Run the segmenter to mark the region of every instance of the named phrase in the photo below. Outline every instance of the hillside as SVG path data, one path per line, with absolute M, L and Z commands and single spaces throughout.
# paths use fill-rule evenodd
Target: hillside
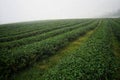
M 120 19 L 118 18 L 109 18 L 105 19 L 73 19 L 51 20 L 38 21 L 8 24 L 0 25 L 0 76 L 0 80 L 120 80 L 120 26 Z

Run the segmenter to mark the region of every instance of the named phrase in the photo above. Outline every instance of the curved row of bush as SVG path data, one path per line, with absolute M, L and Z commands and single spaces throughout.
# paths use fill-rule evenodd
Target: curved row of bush
M 44 57 L 52 55 L 56 53 L 57 51 L 65 46 L 70 42 L 78 37 L 83 35 L 88 31 L 94 29 L 96 26 L 97 28 L 98 22 L 95 23 L 93 23 L 89 25 L 86 25 L 86 27 L 78 28 L 80 29 L 70 31 L 66 33 L 53 37 L 40 42 L 38 42 L 28 45 L 22 46 L 18 48 L 14 48 L 14 49 L 8 51 L 4 51 L 2 55 L 1 53 L 0 60 L 1 65 L 0 68 L 2 72 L 1 71 L 0 73 L 2 73 L 1 76 L 5 77 L 7 75 L 13 74 L 15 72 L 19 71 L 19 70 L 24 68 L 25 67 L 29 67 L 27 66 L 31 65 L 38 60 L 43 59 Z
M 115 18 L 113 19 L 110 20 L 117 22 L 120 26 L 120 18 Z
M 93 22 L 97 22 L 95 21 L 87 21 L 89 22 L 85 21 L 87 22 L 83 22 L 77 25 L 66 27 L 59 29 L 44 33 L 40 35 L 30 37 L 21 39 L 19 40 L 12 41 L 10 42 L 0 43 L 0 48 L 2 49 L 6 48 L 4 49 L 10 49 L 14 47 L 18 47 L 23 45 L 30 44 L 34 42 L 37 42 L 48 38 L 51 37 L 64 33 L 70 31 L 84 26 L 87 25 L 91 24 Z
M 79 22 L 74 22 L 72 23 L 66 24 L 61 26 L 61 25 L 56 26 L 52 25 L 52 27 L 48 25 L 48 26 L 42 29 L 35 31 L 30 32 L 23 34 L 12 36 L 4 37 L 0 38 L 0 42 L 6 42 L 10 41 L 17 40 L 28 37 L 37 35 L 43 33 L 54 30 L 62 28 L 71 26 L 76 25 L 81 23 Z
M 26 23 L 20 23 L 10 24 L 0 25 L 0 35 L 1 39 L 3 37 L 13 36 L 22 34 L 30 32 L 37 31 L 44 28 L 45 27 L 49 27 L 48 26 L 48 25 L 52 26 L 53 24 L 50 24 L 48 21 L 47 23 L 43 22 L 35 23 L 31 22 L 30 24 Z M 58 25 L 63 25 L 59 23 L 58 23 Z M 56 25 L 56 23 L 54 23 L 55 27 Z M 67 24 L 66 22 L 65 24 Z M 43 26 L 44 26 L 44 27 L 43 27 Z
M 113 30 L 115 36 L 117 37 L 118 41 L 120 41 L 120 24 L 114 21 L 111 21 L 112 30 Z
M 8 24 L 0 25 L 0 37 L 4 37 L 17 35 L 24 34 L 30 32 L 37 31 L 44 28 L 56 26 L 58 26 L 62 25 L 60 26 L 65 25 L 70 23 L 74 23 L 83 21 L 85 20 L 54 20 L 56 21 L 52 20 L 54 21 L 40 21 L 30 22 L 20 23 Z
M 43 79 L 39 78 L 39 76 L 37 80 L 114 80 L 112 76 L 113 76 L 116 66 L 114 62 L 115 61 L 115 57 L 112 51 L 111 42 L 111 37 L 109 23 L 106 21 L 104 21 L 100 26 L 100 27 L 88 40 L 88 41 L 81 46 L 80 47 L 80 48 L 72 53 L 72 55 L 67 56 L 62 59 L 58 64 L 43 75 Z

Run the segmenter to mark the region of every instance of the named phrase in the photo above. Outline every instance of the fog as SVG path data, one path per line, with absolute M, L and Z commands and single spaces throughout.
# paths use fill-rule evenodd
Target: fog
M 120 0 L 0 0 L 0 24 L 7 23 L 19 22 L 24 21 L 38 20 L 55 19 L 61 19 L 78 18 L 92 18 L 109 17 L 116 17 L 117 14 L 117 17 L 120 17 Z

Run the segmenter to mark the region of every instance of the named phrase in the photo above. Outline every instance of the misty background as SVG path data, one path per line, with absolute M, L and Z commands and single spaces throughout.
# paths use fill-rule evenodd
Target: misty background
M 9 23 L 25 21 L 38 20 L 55 19 L 61 19 L 78 18 L 102 18 L 107 17 L 109 18 L 120 17 L 120 0 L 0 0 L 0 24 Z

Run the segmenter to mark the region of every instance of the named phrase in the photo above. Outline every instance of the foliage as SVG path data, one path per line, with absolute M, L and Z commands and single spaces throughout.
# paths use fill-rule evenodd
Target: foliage
M 88 31 L 95 28 L 98 22 L 99 21 L 94 21 L 96 22 L 89 24 L 91 25 L 80 25 L 85 27 L 80 27 L 76 29 L 71 30 L 59 35 L 52 37 L 49 38 L 45 40 L 38 42 L 37 42 L 30 44 L 19 47 L 14 48 L 9 50 L 5 49 L 2 49 L 0 53 L 2 55 L 0 59 L 0 63 L 2 63 L 1 67 L 1 71 L 4 73 L 0 75 L 6 78 L 7 78 L 11 75 L 25 68 L 26 67 L 28 67 L 37 61 L 42 59 L 47 56 L 50 56 L 54 54 L 60 49 L 67 45 L 67 44 L 75 39 L 79 36 L 82 36 L 83 35 Z
M 64 58 L 54 67 L 44 74 L 43 79 L 44 80 L 113 80 L 112 74 L 114 74 L 116 66 L 115 65 L 115 58 L 113 53 L 111 49 L 111 36 L 109 27 L 107 21 L 104 21 L 98 30 L 92 35 L 90 39 L 71 55 Z

